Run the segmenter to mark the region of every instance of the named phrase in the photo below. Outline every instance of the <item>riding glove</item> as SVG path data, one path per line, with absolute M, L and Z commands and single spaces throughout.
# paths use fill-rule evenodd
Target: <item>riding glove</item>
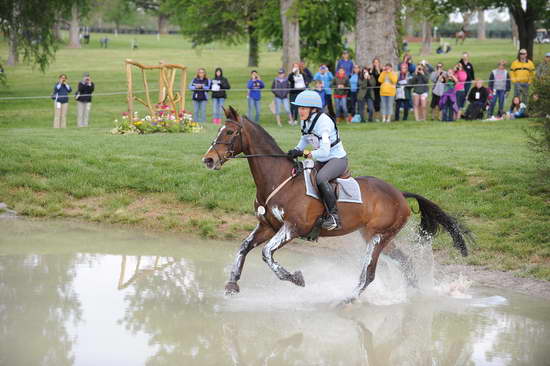
M 298 149 L 292 149 L 287 152 L 287 155 L 290 159 L 294 159 L 303 155 L 303 151 L 302 151 Z

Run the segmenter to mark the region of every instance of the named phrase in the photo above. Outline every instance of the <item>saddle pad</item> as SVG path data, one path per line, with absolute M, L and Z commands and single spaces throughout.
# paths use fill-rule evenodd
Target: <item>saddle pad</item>
M 345 179 L 337 178 L 337 192 L 338 202 L 358 203 L 361 204 L 363 203 L 361 195 L 360 187 L 357 181 L 352 177 Z M 306 189 L 306 195 L 320 200 L 320 198 L 317 187 L 312 183 L 311 178 L 311 169 L 305 169 L 304 172 L 304 177 Z

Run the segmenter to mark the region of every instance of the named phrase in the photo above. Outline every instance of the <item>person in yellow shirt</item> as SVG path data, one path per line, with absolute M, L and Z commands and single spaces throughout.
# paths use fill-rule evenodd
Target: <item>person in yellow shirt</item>
M 379 83 L 381 83 L 380 91 L 381 101 L 381 106 L 382 122 L 389 123 L 393 114 L 393 106 L 396 93 L 396 87 L 398 79 L 398 74 L 392 70 L 392 66 L 389 62 L 384 68 L 378 79 Z
M 518 58 L 511 65 L 511 69 L 510 76 L 511 80 L 514 85 L 514 97 L 519 96 L 521 97 L 521 100 L 528 100 L 529 96 L 529 86 L 532 81 L 534 77 L 535 67 L 534 63 L 528 59 L 528 55 L 526 49 L 521 49 L 518 54 Z

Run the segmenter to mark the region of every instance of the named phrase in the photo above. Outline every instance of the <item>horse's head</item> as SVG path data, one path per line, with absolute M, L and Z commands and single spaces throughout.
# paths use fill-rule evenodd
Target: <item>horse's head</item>
M 208 150 L 203 157 L 202 161 L 206 168 L 215 170 L 219 170 L 226 161 L 242 152 L 243 144 L 243 122 L 236 110 L 231 107 L 228 109 L 223 109 L 227 118 L 224 125 L 219 129 L 218 134 Z

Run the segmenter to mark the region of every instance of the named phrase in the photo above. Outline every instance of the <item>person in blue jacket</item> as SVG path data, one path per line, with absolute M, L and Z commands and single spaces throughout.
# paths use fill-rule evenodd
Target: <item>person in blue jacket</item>
M 338 62 L 335 70 L 340 70 L 338 69 L 343 68 L 345 70 L 346 76 L 349 79 L 353 71 L 354 61 L 350 59 L 350 56 L 348 51 L 344 50 L 342 54 L 342 57 Z
M 53 128 L 66 128 L 66 119 L 68 108 L 68 103 L 69 101 L 68 94 L 72 92 L 72 88 L 69 86 L 67 77 L 64 73 L 59 76 L 58 82 L 54 86 L 51 98 L 54 100 L 54 115 Z
M 334 80 L 334 75 L 330 72 L 326 64 L 321 64 L 319 68 L 319 72 L 315 73 L 314 80 L 322 82 L 324 90 L 324 105 L 327 107 L 329 115 L 333 118 L 335 118 L 335 114 L 333 105 L 332 100 L 332 92 L 331 85 L 333 78 Z
M 208 92 L 211 86 L 210 80 L 207 78 L 205 68 L 199 68 L 196 76 L 189 85 L 189 89 L 193 91 L 192 98 L 194 107 L 194 111 L 193 116 L 195 122 L 201 122 L 201 123 L 206 121 L 206 107 L 208 100 Z
M 337 209 L 337 202 L 335 193 L 331 186 L 329 181 L 338 177 L 344 173 L 348 166 L 347 154 L 343 147 L 335 121 L 329 116 L 321 111 L 323 107 L 321 97 L 316 91 L 307 90 L 300 93 L 293 103 L 297 106 L 301 122 L 301 131 L 302 135 L 298 144 L 295 148 L 288 151 L 288 156 L 293 159 L 303 155 L 306 147 L 310 144 L 314 150 L 308 153 L 307 158 L 315 160 L 318 171 L 317 176 L 317 184 L 321 196 L 327 208 L 327 214 L 323 219 L 321 227 L 326 230 L 333 230 L 341 228 L 340 220 Z
M 261 99 L 261 91 L 265 86 L 264 82 L 261 80 L 260 76 L 256 70 L 252 70 L 251 73 L 251 79 L 247 82 L 248 93 L 247 97 L 248 101 L 248 110 L 247 117 L 251 120 L 257 123 L 261 122 L 260 121 Z M 255 111 L 255 116 L 256 117 L 252 118 L 252 112 L 253 108 Z

